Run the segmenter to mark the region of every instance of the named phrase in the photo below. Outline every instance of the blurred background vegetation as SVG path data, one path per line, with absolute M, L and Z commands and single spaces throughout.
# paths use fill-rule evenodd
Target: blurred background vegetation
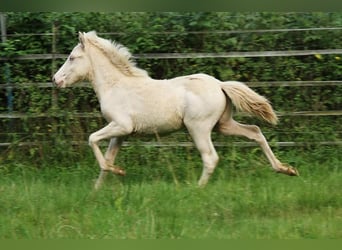
M 242 115 L 237 120 L 247 123 L 259 124 L 274 147 L 278 141 L 285 145 L 296 145 L 296 150 L 325 145 L 332 145 L 332 150 L 338 150 L 341 144 L 341 100 L 342 94 L 341 81 L 342 57 L 341 53 L 314 53 L 299 56 L 219 57 L 221 53 L 238 52 L 334 50 L 342 49 L 342 13 L 283 13 L 263 12 L 247 13 L 207 12 L 150 12 L 80 13 L 53 13 L 8 12 L 1 15 L 6 19 L 5 25 L 6 35 L 2 33 L 2 41 L 0 45 L 0 126 L 1 160 L 10 161 L 19 157 L 36 162 L 44 160 L 61 162 L 63 158 L 67 164 L 72 160 L 76 161 L 89 153 L 86 142 L 90 133 L 104 126 L 105 122 L 101 117 L 96 97 L 91 88 L 81 87 L 59 90 L 52 87 L 51 77 L 63 62 L 66 56 L 77 43 L 77 32 L 96 30 L 100 36 L 117 41 L 127 47 L 137 58 L 137 65 L 141 68 L 146 69 L 152 78 L 170 78 L 182 75 L 203 72 L 211 75 L 223 81 L 236 80 L 245 82 L 259 93 L 266 96 L 280 115 L 280 123 L 276 128 Z M 164 53 L 216 53 L 218 57 L 166 58 L 153 58 L 153 54 Z M 183 131 L 162 140 L 173 145 L 189 141 L 189 138 Z M 214 135 L 216 143 L 228 147 L 234 142 L 242 142 L 239 138 L 229 139 Z M 139 138 L 135 143 L 141 146 L 150 139 Z M 31 59 L 22 60 L 29 55 Z

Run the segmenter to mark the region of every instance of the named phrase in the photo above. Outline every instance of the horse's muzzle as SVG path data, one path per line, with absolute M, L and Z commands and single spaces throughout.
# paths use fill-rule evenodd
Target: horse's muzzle
M 54 85 L 59 88 L 63 87 L 64 80 L 63 82 L 63 80 L 57 81 L 55 76 L 53 76 L 52 81 L 53 85 Z

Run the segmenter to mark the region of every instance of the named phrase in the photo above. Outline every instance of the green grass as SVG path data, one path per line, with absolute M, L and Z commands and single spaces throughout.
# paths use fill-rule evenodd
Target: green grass
M 0 239 L 46 239 L 50 238 L 95 239 L 152 239 L 169 238 L 198 239 L 202 238 L 225 239 L 306 239 L 310 238 L 329 239 L 342 237 L 342 210 L 341 183 L 342 175 L 339 165 L 340 161 L 338 150 L 334 148 L 320 153 L 296 150 L 279 152 L 281 158 L 297 164 L 301 173 L 301 177 L 290 177 L 274 173 L 267 167 L 266 160 L 257 152 L 243 153 L 232 150 L 228 153 L 220 152 L 221 162 L 213 177 L 205 188 L 198 188 L 196 182 L 201 170 L 197 165 L 199 158 L 191 152 L 180 152 L 176 158 L 170 156 L 170 152 L 163 150 L 158 156 L 152 152 L 143 157 L 128 160 L 128 156 L 134 154 L 128 149 L 124 149 L 123 156 L 117 161 L 129 163 L 128 176 L 124 177 L 109 176 L 103 188 L 95 193 L 92 186 L 98 170 L 92 157 L 79 163 L 71 163 L 71 167 L 51 166 L 33 166 L 13 162 L 1 165 L 0 192 Z M 150 166 L 141 166 L 145 161 L 150 161 Z M 329 153 L 329 158 L 322 157 Z

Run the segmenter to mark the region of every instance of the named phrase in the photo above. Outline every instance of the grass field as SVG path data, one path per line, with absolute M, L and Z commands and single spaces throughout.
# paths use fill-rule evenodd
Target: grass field
M 55 162 L 50 165 L 46 163 L 31 165 L 27 163 L 9 162 L 1 164 L 0 173 L 0 239 L 46 239 L 50 238 L 93 239 L 159 239 L 164 238 L 201 239 L 205 238 L 220 239 L 301 239 L 305 238 L 330 239 L 342 238 L 342 208 L 341 185 L 342 175 L 340 166 L 341 158 L 338 147 L 318 149 L 301 149 L 293 148 L 277 152 L 281 159 L 299 167 L 301 177 L 290 177 L 273 173 L 270 169 L 265 159 L 257 149 L 219 149 L 221 161 L 213 177 L 205 188 L 198 188 L 196 182 L 201 170 L 199 166 L 200 159 L 192 149 L 145 149 L 137 156 L 137 149 L 126 147 L 117 161 L 127 168 L 128 175 L 124 177 L 109 176 L 103 188 L 95 193 L 92 186 L 97 175 L 98 168 L 92 154 L 80 161 L 70 161 L 69 167 L 59 165 Z

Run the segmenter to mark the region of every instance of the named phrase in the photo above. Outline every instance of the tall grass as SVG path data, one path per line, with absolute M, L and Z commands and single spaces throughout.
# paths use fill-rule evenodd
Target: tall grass
M 49 166 L 45 163 L 39 167 L 24 163 L 9 163 L 1 165 L 0 190 L 0 238 L 23 239 L 59 238 L 120 239 L 201 238 L 230 239 L 286 239 L 309 238 L 342 238 L 341 180 L 342 174 L 339 165 L 341 159 L 336 148 L 326 148 L 322 150 L 293 150 L 278 152 L 282 158 L 297 165 L 301 173 L 300 177 L 290 177 L 274 173 L 268 168 L 267 163 L 258 150 L 224 149 L 220 150 L 221 162 L 213 177 L 205 188 L 198 188 L 196 182 L 201 170 L 199 157 L 190 149 L 158 149 L 144 149 L 139 151 L 145 155 L 139 156 L 135 148 L 125 148 L 118 162 L 125 166 L 129 176 L 123 177 L 109 176 L 103 188 L 95 193 L 92 186 L 97 175 L 98 169 L 93 157 L 87 157 L 80 162 L 71 162 L 70 167 L 55 165 Z

